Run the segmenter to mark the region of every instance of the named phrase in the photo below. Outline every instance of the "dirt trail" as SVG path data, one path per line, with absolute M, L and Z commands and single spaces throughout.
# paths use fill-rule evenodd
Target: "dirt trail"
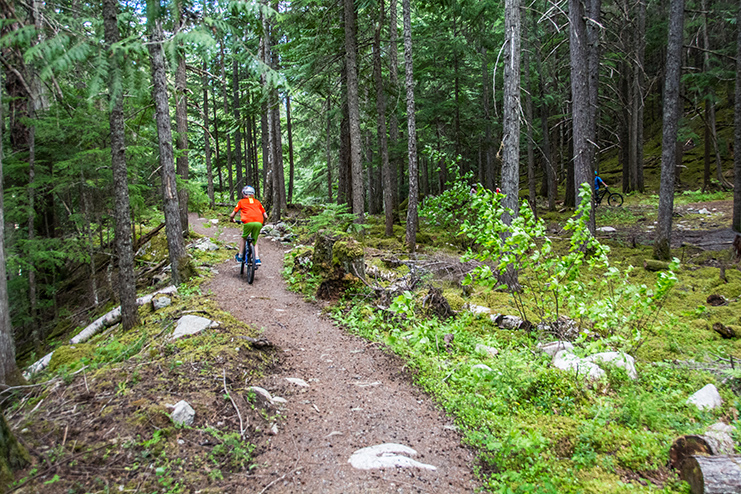
M 268 445 L 260 445 L 257 461 L 259 465 L 251 478 L 250 492 L 374 493 L 409 492 L 450 493 L 473 492 L 477 486 L 472 473 L 473 456 L 470 450 L 462 446 L 452 420 L 436 408 L 432 400 L 412 385 L 402 362 L 363 340 L 348 334 L 323 315 L 319 306 L 305 302 L 301 296 L 287 291 L 280 274 L 285 247 L 264 237 L 260 242 L 260 253 L 263 266 L 256 272 L 254 284 L 250 286 L 239 275 L 238 265 L 232 261 L 218 266 L 219 273 L 209 285 L 221 307 L 252 326 L 263 329 L 263 335 L 280 348 L 281 361 L 276 374 L 267 377 L 260 384 L 274 395 L 288 399 L 278 433 Z M 357 470 L 347 462 L 355 450 L 383 443 L 398 443 L 413 448 L 418 454 L 412 458 L 422 463 L 433 465 L 437 470 L 407 469 Z M 205 221 L 193 216 L 190 224 L 197 233 L 214 236 L 217 232 L 215 228 L 202 228 Z M 227 228 L 221 235 L 220 240 L 237 243 L 239 229 Z M 285 378 L 301 378 L 309 384 L 308 388 L 289 383 Z

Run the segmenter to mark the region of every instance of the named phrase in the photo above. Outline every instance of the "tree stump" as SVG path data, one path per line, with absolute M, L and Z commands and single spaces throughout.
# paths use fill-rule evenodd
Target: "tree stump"
M 334 297 L 359 281 L 359 278 L 365 279 L 365 269 L 364 250 L 361 244 L 350 237 L 335 235 L 322 231 L 317 236 L 312 257 L 312 270 L 314 274 L 320 276 L 322 280 L 317 291 L 317 296 L 325 299 Z
M 691 456 L 685 459 L 680 466 L 680 477 L 690 485 L 692 494 L 741 494 L 741 455 L 723 455 L 721 456 Z

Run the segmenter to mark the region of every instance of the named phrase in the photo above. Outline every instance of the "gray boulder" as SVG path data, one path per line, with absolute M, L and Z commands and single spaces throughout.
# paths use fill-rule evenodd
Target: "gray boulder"
M 577 372 L 581 376 L 585 377 L 590 380 L 597 380 L 604 377 L 605 373 L 599 366 L 586 359 L 583 359 L 566 350 L 563 350 L 556 353 L 551 364 L 558 369 Z
M 182 400 L 176 404 L 172 413 L 171 418 L 174 423 L 183 424 L 189 426 L 193 424 L 195 414 L 194 410 L 186 401 Z
M 206 329 L 210 328 L 217 327 L 219 323 L 203 317 L 190 315 L 186 315 L 179 319 L 174 332 L 171 338 L 173 339 L 177 339 L 183 336 L 196 334 Z
M 553 357 L 559 352 L 564 350 L 566 351 L 573 352 L 573 346 L 570 342 L 566 341 L 557 341 L 544 344 L 538 344 L 537 348 L 548 355 Z
M 718 408 L 722 405 L 723 402 L 716 387 L 712 384 L 708 384 L 688 398 L 687 403 L 690 404 L 694 404 L 699 410 L 708 410 Z
M 607 363 L 625 369 L 631 379 L 637 379 L 637 373 L 635 367 L 635 361 L 632 356 L 619 352 L 604 352 L 591 355 L 584 359 L 595 364 Z

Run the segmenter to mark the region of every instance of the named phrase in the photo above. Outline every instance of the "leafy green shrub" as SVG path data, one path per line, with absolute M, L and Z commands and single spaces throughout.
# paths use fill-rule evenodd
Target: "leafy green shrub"
M 579 322 L 584 337 L 592 330 L 605 338 L 592 343 L 592 351 L 610 347 L 633 352 L 644 342 L 642 332 L 651 327 L 669 292 L 677 279 L 673 271 L 678 268 L 678 260 L 673 261 L 670 271 L 661 272 L 653 291 L 644 285 L 634 285 L 628 278 L 629 269 L 623 272 L 611 265 L 608 258 L 609 247 L 601 244 L 588 230 L 588 221 L 591 204 L 591 186 L 583 183 L 580 204 L 574 216 L 568 220 L 564 228 L 571 233 L 567 252 L 558 253 L 546 233 L 545 223 L 536 217 L 526 202 L 522 201 L 518 217 L 501 205 L 504 195 L 486 190 L 478 191 L 473 202 L 476 220 L 467 220 L 460 230 L 476 242 L 478 250 L 468 252 L 467 258 L 486 262 L 466 278 L 468 283 L 476 282 L 489 288 L 507 290 L 522 318 L 528 320 L 531 313 L 539 319 L 535 323 L 551 324 L 564 315 Z M 509 225 L 502 219 L 506 212 L 512 217 Z
M 346 204 L 333 204 L 329 203 L 322 206 L 322 211 L 312 216 L 309 220 L 307 227 L 309 234 L 315 234 L 321 230 L 328 230 L 336 234 L 340 234 L 357 231 L 363 226 L 355 224 L 356 215 L 352 213 Z

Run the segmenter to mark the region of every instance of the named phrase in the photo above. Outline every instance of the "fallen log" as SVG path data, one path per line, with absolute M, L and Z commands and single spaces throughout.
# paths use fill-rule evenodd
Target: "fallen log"
M 77 344 L 85 341 L 93 336 L 102 329 L 113 325 L 117 323 L 121 320 L 121 307 L 119 306 L 95 320 L 78 334 L 70 340 L 69 344 Z M 34 374 L 42 370 L 48 366 L 52 357 L 53 351 L 46 355 L 28 367 L 24 373 L 24 378 L 29 379 Z M 155 295 L 162 294 L 168 294 L 177 292 L 177 287 L 172 285 L 147 295 L 137 298 L 136 302 L 139 307 L 150 302 Z
M 719 334 L 725 339 L 730 339 L 737 338 L 738 334 L 733 326 L 728 326 L 723 324 L 719 322 L 713 323 L 713 330 Z
M 680 478 L 688 483 L 693 494 L 741 494 L 741 455 L 703 456 L 698 455 L 689 457 L 683 461 L 680 467 Z

